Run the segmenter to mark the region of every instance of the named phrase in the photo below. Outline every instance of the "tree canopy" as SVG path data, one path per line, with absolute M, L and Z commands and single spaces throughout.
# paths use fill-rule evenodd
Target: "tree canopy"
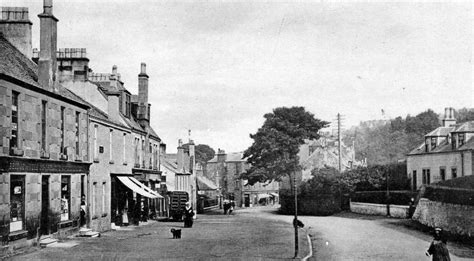
M 250 165 L 249 169 L 240 177 L 248 180 L 250 185 L 256 182 L 263 182 L 271 180 L 275 180 L 279 181 L 284 175 L 289 175 L 298 168 L 298 154 L 300 145 L 304 144 L 306 139 L 319 139 L 319 130 L 327 126 L 328 122 L 316 119 L 312 113 L 306 111 L 304 107 L 280 107 L 274 109 L 272 113 L 268 113 L 264 115 L 265 120 L 262 126 L 255 134 L 249 136 L 254 140 L 252 145 L 244 152 L 244 157 Z
M 203 164 L 212 159 L 215 155 L 215 151 L 209 146 L 205 144 L 200 144 L 195 147 L 196 161 L 202 164 Z

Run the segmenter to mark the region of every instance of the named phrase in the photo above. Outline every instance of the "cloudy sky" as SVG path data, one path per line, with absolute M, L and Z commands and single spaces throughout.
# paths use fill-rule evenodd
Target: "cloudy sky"
M 430 108 L 441 114 L 444 107 L 473 107 L 472 60 L 473 31 L 472 4 L 467 2 L 427 1 L 415 2 L 307 1 L 288 3 L 272 1 L 185 1 L 91 0 L 61 1 L 55 0 L 53 12 L 58 19 L 58 47 L 87 48 L 91 68 L 96 72 L 110 72 L 113 64 L 117 65 L 127 88 L 133 93 L 137 93 L 137 78 L 141 62 L 147 63 L 147 71 L 150 78 L 150 102 L 152 106 L 152 125 L 167 145 L 168 152 L 176 151 L 177 139 L 188 139 L 188 129 L 192 130 L 191 137 L 197 144 L 205 144 L 228 151 L 243 151 L 252 143 L 248 133 L 255 133 L 262 123 L 264 114 L 279 106 L 303 106 L 322 120 L 334 121 L 337 113 L 343 114 L 345 129 L 364 120 L 389 118 L 416 114 Z M 0 0 L 1 6 L 26 6 L 30 8 L 30 19 L 33 23 L 33 46 L 39 47 L 39 20 L 36 15 L 42 11 L 42 0 Z

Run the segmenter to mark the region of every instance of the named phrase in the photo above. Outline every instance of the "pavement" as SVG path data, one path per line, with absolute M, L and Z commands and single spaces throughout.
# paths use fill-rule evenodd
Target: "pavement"
M 101 237 L 93 238 L 70 238 L 53 247 L 49 247 L 11 257 L 9 260 L 162 260 L 294 260 L 294 229 L 291 223 L 292 216 L 280 216 L 280 220 L 274 218 L 277 209 L 270 207 L 259 207 L 250 209 L 236 209 L 232 215 L 223 215 L 221 211 L 198 215 L 192 228 L 183 228 L 183 222 L 149 222 L 144 225 L 127 227 L 112 231 L 101 233 Z M 309 252 L 309 246 L 305 230 L 300 230 L 299 237 L 299 253 L 297 260 L 307 256 Z M 182 239 L 172 239 L 171 228 L 182 229 Z

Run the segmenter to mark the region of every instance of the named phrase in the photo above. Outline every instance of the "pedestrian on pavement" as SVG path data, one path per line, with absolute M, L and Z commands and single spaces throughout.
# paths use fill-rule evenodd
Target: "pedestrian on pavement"
M 441 228 L 435 228 L 433 241 L 431 243 L 429 248 L 426 252 L 426 255 L 429 256 L 431 255 L 433 261 L 449 261 L 451 260 L 447 246 L 447 241 L 445 237 Z
M 225 200 L 223 206 L 224 214 L 225 216 L 228 212 L 229 208 L 229 202 L 228 204 L 227 200 Z
M 194 212 L 190 202 L 186 202 L 186 203 L 184 211 L 184 226 L 185 228 L 190 227 L 188 228 L 192 227 L 193 223 Z
M 82 194 L 81 198 L 80 215 L 80 226 L 82 227 L 86 225 L 86 198 L 84 194 Z

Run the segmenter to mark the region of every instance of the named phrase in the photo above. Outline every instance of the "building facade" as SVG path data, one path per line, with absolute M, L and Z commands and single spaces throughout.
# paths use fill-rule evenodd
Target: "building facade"
M 215 157 L 206 163 L 206 168 L 204 172 L 205 177 L 214 182 L 218 188 L 218 193 L 221 200 L 227 200 L 234 201 L 236 206 L 243 207 L 252 207 L 258 205 L 263 205 L 278 202 L 279 182 L 273 181 L 266 183 L 256 183 L 252 185 L 249 185 L 246 180 L 240 179 L 241 174 L 245 172 L 249 167 L 241 152 L 233 153 L 227 153 L 223 150 L 219 149 Z
M 457 124 L 454 115 L 454 108 L 446 108 L 442 126 L 425 135 L 425 142 L 410 152 L 407 156 L 407 174 L 413 183 L 411 185 L 413 190 L 417 190 L 423 185 L 429 184 L 437 182 L 464 176 L 472 175 L 474 166 L 474 156 L 473 152 L 474 146 L 474 121 L 471 121 Z
M 37 65 L 32 61 L 31 26 L 26 8 L 2 8 L 2 17 L 0 21 L 0 107 L 1 131 L 2 135 L 0 157 L 0 199 L 0 235 L 3 245 L 29 244 L 34 239 L 42 235 L 51 234 L 61 236 L 75 231 L 79 228 L 81 195 L 87 190 L 86 186 L 89 172 L 88 135 L 88 112 L 89 106 L 74 94 L 59 84 L 56 77 L 56 28 L 58 20 L 52 13 L 52 2 L 44 0 L 43 13 L 39 14 L 41 30 L 39 60 Z

